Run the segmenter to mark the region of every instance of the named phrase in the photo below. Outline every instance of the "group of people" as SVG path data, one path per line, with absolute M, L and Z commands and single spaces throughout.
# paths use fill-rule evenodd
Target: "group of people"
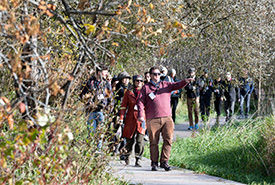
M 248 75 L 248 71 L 246 69 L 243 75 L 238 80 L 232 77 L 231 73 L 227 72 L 223 81 L 222 79 L 222 75 L 219 76 L 214 80 L 210 77 L 207 69 L 205 69 L 203 75 L 197 78 L 195 68 L 191 68 L 188 70 L 189 76 L 188 78 L 192 78 L 195 80 L 193 82 L 188 84 L 185 88 L 187 95 L 187 102 L 189 122 L 189 130 L 198 129 L 199 117 L 199 108 L 201 115 L 202 121 L 205 122 L 209 120 L 210 110 L 210 105 L 213 92 L 214 94 L 214 102 L 215 110 L 217 115 L 216 120 L 216 125 L 219 125 L 219 120 L 221 113 L 222 106 L 222 102 L 224 102 L 224 109 L 226 118 L 225 121 L 227 122 L 231 120 L 233 115 L 234 115 L 235 103 L 237 100 L 240 104 L 240 114 L 239 118 L 248 118 L 249 111 L 250 107 L 250 101 L 251 95 L 254 89 L 254 84 L 252 78 Z M 195 126 L 193 120 L 193 113 L 194 111 L 195 122 Z M 243 111 L 245 102 L 246 107 L 245 112 Z
M 186 90 L 189 121 L 189 130 L 198 129 L 199 117 L 199 104 L 201 110 L 202 120 L 207 121 L 210 111 L 210 103 L 212 91 L 215 95 L 215 108 L 219 118 L 221 110 L 221 101 L 224 100 L 227 121 L 230 120 L 234 112 L 234 104 L 236 95 L 236 89 L 242 89 L 244 90 L 237 90 L 241 105 L 245 101 L 249 104 L 250 95 L 253 90 L 253 81 L 246 78 L 241 79 L 243 89 L 238 87 L 234 84 L 230 73 L 226 73 L 226 78 L 223 82 L 220 77 L 214 81 L 208 76 L 208 70 L 204 70 L 204 74 L 199 78 L 196 77 L 196 72 L 193 67 L 188 70 L 189 76 L 183 80 L 179 80 L 175 77 L 176 73 L 175 69 L 168 70 L 164 67 L 151 67 L 149 71 L 144 73 L 144 77 L 138 74 L 131 77 L 126 71 L 120 73 L 116 76 L 110 77 L 107 66 L 97 66 L 95 73 L 83 86 L 80 98 L 84 99 L 86 103 L 87 121 L 89 132 L 95 132 L 98 127 L 104 125 L 105 116 L 103 111 L 110 108 L 116 115 L 113 120 L 115 126 L 115 130 L 121 129 L 123 140 L 119 142 L 115 137 L 113 141 L 121 143 L 115 147 L 114 151 L 123 151 L 121 155 L 127 166 L 129 163 L 129 158 L 134 145 L 135 159 L 136 157 L 135 166 L 140 167 L 141 165 L 140 160 L 142 157 L 144 149 L 144 136 L 148 133 L 150 145 L 151 171 L 157 171 L 159 165 L 167 171 L 172 170 L 168 163 L 170 157 L 176 114 L 177 105 L 183 88 Z M 159 157 L 159 139 L 161 133 L 164 142 Z M 247 105 L 245 115 L 246 117 L 250 109 Z M 193 123 L 193 109 L 195 114 L 195 126 Z M 102 145 L 102 138 L 98 145 L 99 150 Z M 243 109 L 241 109 L 241 116 L 243 113 Z M 132 84 L 129 82 L 132 78 Z

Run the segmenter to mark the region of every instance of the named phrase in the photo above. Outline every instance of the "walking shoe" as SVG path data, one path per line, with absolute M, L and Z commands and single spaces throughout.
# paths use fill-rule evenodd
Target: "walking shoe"
M 171 171 L 172 170 L 167 161 L 163 162 L 160 164 L 160 167 L 165 169 L 165 171 Z
M 125 160 L 125 164 L 128 165 L 129 165 L 130 162 L 129 157 L 126 157 Z
M 135 167 L 142 167 L 141 163 L 139 158 L 136 158 Z
M 151 171 L 159 171 L 157 170 L 158 164 L 158 162 L 152 162 L 151 165 L 152 169 L 151 167 Z
M 193 128 L 191 125 L 188 129 L 188 130 L 192 130 Z
M 198 124 L 195 124 L 195 129 L 197 130 L 199 128 Z

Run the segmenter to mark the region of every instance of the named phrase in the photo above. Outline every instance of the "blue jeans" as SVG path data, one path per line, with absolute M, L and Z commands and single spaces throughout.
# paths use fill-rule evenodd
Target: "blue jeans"
M 247 95 L 241 95 L 240 98 L 240 115 L 243 116 L 243 112 L 245 111 L 243 111 L 244 101 L 246 105 L 245 113 L 245 116 L 248 116 L 250 107 L 250 99 L 251 95 L 249 94 L 245 94 Z
M 103 112 L 91 112 L 90 114 L 87 122 L 89 134 L 89 136 L 91 132 L 96 133 L 96 129 L 99 125 L 103 125 L 104 119 L 105 118 Z M 100 140 L 98 142 L 98 148 L 100 149 L 102 146 L 102 138 L 100 138 Z

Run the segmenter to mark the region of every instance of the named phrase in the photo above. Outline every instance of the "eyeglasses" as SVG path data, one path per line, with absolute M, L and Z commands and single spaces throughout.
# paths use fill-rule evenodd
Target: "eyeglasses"
M 143 82 L 143 80 L 134 80 L 137 82 Z
M 150 73 L 153 74 L 155 76 L 159 75 L 160 77 L 160 73 Z

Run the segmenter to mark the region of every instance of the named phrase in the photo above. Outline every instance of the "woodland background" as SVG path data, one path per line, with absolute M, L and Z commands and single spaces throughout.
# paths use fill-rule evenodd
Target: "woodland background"
M 213 79 L 229 70 L 237 79 L 247 68 L 259 91 L 257 115 L 260 117 L 275 113 L 274 101 L 275 95 L 274 83 L 275 75 L 275 49 L 274 1 L 264 0 L 191 0 L 69 0 L 50 0 L 46 1 L 30 0 L 1 0 L 0 5 L 0 120 L 1 134 L 0 138 L 1 160 L 1 181 L 12 183 L 18 182 L 47 183 L 79 183 L 106 180 L 109 184 L 112 178 L 103 173 L 98 178 L 96 174 L 104 171 L 104 165 L 107 158 L 93 157 L 94 148 L 93 141 L 88 141 L 82 136 L 86 133 L 83 103 L 79 98 L 82 83 L 89 78 L 98 64 L 105 64 L 109 66 L 111 75 L 115 75 L 124 70 L 133 75 L 138 73 L 142 74 L 154 65 L 161 65 L 176 69 L 178 78 L 182 79 L 186 77 L 188 68 L 195 66 L 199 74 L 205 68 L 209 69 Z M 35 178 L 41 176 L 40 180 Z

